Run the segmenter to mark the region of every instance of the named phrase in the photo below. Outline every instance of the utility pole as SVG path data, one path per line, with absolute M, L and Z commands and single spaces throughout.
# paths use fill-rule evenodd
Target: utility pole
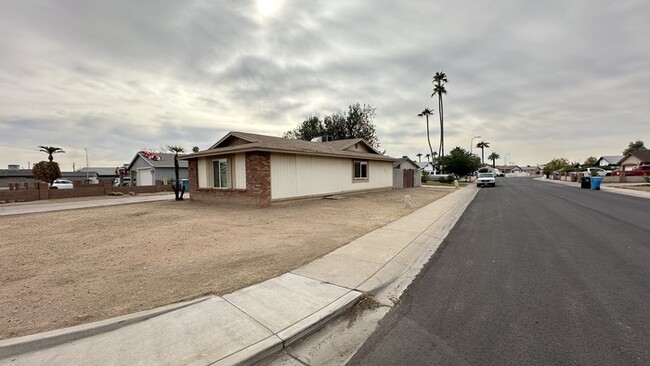
M 89 181 L 89 177 L 88 164 L 88 153 L 87 148 L 83 148 L 85 149 L 86 165 L 86 182 L 88 185 Z

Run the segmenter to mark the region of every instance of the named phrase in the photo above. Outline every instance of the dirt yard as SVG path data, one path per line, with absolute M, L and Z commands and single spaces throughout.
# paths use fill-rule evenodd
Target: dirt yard
M 0 216 L 0 339 L 5 339 L 100 320 L 211 294 L 222 295 L 293 270 L 363 235 L 450 193 L 450 188 L 418 188 L 351 195 L 339 200 L 318 199 L 280 203 L 265 209 L 227 207 L 185 201 L 148 203 L 13 216 Z M 411 195 L 412 207 L 406 210 L 403 203 L 405 194 Z

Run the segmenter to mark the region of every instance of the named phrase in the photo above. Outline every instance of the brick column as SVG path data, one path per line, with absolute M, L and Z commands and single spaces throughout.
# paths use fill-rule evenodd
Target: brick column
M 193 194 L 197 192 L 198 186 L 198 159 L 188 159 L 188 174 L 190 189 L 189 191 L 190 195 L 190 200 L 194 200 L 195 198 Z
M 270 152 L 263 152 L 255 151 L 246 153 L 246 194 L 252 198 L 254 197 L 258 202 L 259 206 L 270 206 L 271 202 L 271 175 Z

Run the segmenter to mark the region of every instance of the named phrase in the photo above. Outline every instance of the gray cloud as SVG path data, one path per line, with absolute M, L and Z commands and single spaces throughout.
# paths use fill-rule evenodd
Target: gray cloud
M 110 166 L 130 160 L 137 150 L 175 145 L 207 147 L 231 130 L 280 135 L 313 114 L 327 115 L 358 101 L 377 107 L 377 129 L 384 148 L 395 157 L 427 152 L 424 120 L 416 116 L 425 107 L 437 109 L 437 100 L 430 98 L 432 73 L 443 70 L 449 77 L 445 102 L 445 150 L 458 146 L 468 149 L 473 135 L 482 135 L 500 155 L 521 164 L 542 163 L 558 156 L 574 160 L 619 153 L 631 140 L 642 139 L 650 146 L 650 109 L 646 101 L 650 82 L 649 5 L 641 0 L 612 2 L 600 1 L 492 2 L 462 1 L 416 2 L 374 1 L 317 1 L 305 3 L 283 0 L 276 15 L 260 15 L 253 1 L 218 3 L 203 1 L 174 2 L 124 1 L 107 2 L 72 0 L 54 3 L 8 2 L 0 3 L 0 167 L 14 162 L 24 166 L 43 158 L 35 146 L 45 144 L 65 147 L 67 152 L 57 157 L 64 165 L 82 164 L 86 146 L 95 163 Z M 431 119 L 433 149 L 438 145 L 438 118 Z

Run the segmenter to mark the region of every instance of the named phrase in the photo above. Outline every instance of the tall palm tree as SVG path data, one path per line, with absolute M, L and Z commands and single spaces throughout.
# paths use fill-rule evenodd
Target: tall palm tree
M 427 162 L 431 161 L 430 160 L 431 154 L 426 154 L 425 157 L 427 158 Z
M 183 199 L 184 190 L 180 183 L 179 174 L 179 169 L 178 154 L 184 152 L 184 148 L 177 146 L 167 146 L 168 151 L 175 153 L 174 158 L 175 180 L 175 185 L 172 186 L 175 194 L 175 200 L 179 201 Z
M 417 115 L 421 117 L 424 116 L 426 119 L 426 123 L 427 137 L 428 143 L 430 150 L 430 156 L 433 156 L 433 152 L 432 147 L 430 140 L 429 120 L 429 116 L 433 114 L 433 111 L 428 108 L 425 108 L 422 112 Z
M 492 160 L 492 167 L 495 168 L 495 161 L 500 158 L 500 155 L 498 153 L 494 152 L 492 152 L 488 157 L 489 160 Z
M 65 153 L 65 152 L 62 148 L 58 147 L 50 146 L 38 146 L 41 152 L 44 152 L 48 154 L 48 159 L 51 163 L 53 160 L 53 154 L 58 153 Z
M 415 155 L 419 157 L 418 158 L 419 162 L 421 162 L 421 157 L 423 154 L 422 153 L 419 153 Z
M 442 95 L 447 93 L 444 83 L 448 82 L 446 74 L 443 72 L 436 72 L 433 78 L 433 82 L 434 86 L 433 91 L 431 97 L 438 96 L 438 104 L 440 124 L 440 143 L 438 156 L 441 158 L 444 157 L 444 123 L 443 106 Z
M 481 142 L 477 143 L 476 147 L 481 149 L 482 153 L 481 159 L 481 163 L 484 164 L 484 150 L 485 148 L 489 148 L 489 142 L 483 141 L 479 141 Z

